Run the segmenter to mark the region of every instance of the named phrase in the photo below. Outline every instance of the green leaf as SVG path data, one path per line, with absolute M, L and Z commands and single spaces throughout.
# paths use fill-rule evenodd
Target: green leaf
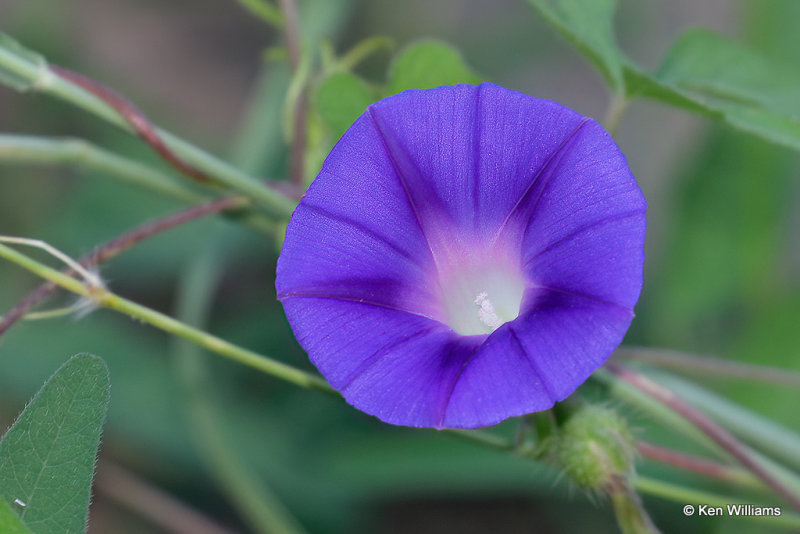
M 553 27 L 590 59 L 600 71 L 615 92 L 620 92 L 624 87 L 623 69 L 624 57 L 617 45 L 614 34 L 614 15 L 617 5 L 617 0 L 528 0 L 529 4 Z
M 31 532 L 18 516 L 6 502 L 0 500 L 0 532 L 7 534 L 32 534 Z
M 657 75 L 650 75 L 629 62 L 623 66 L 628 97 L 644 96 L 714 118 L 745 132 L 756 135 L 772 142 L 800 150 L 800 79 L 800 71 L 787 65 L 782 65 L 762 56 L 740 44 L 730 41 L 707 30 L 690 30 L 679 39 L 667 55 Z
M 282 28 L 284 25 L 284 17 L 280 10 L 266 0 L 239 0 L 239 4 L 252 15 L 277 28 Z
M 0 492 L 5 503 L 13 503 L 17 498 L 26 504 L 19 517 L 38 534 L 64 534 L 85 532 L 95 460 L 103 424 L 108 406 L 110 385 L 108 370 L 102 359 L 88 354 L 80 354 L 69 359 L 41 388 L 0 442 Z
M 704 98 L 713 105 L 719 99 L 719 104 L 735 104 L 771 110 L 776 113 L 795 117 L 800 116 L 800 71 L 790 65 L 783 65 L 759 54 L 743 45 L 727 39 L 709 30 L 694 29 L 686 32 L 677 40 L 665 58 L 657 74 L 658 79 L 667 84 L 687 89 Z
M 459 51 L 450 45 L 445 43 L 433 40 L 423 40 L 412 44 L 400 51 L 390 66 L 388 80 L 388 94 L 394 94 L 410 88 L 424 89 L 461 83 L 477 84 L 481 82 L 481 78 L 475 74 L 465 62 Z
M 24 47 L 14 39 L 6 34 L 0 32 L 0 84 L 6 85 L 18 91 L 26 91 L 32 88 L 31 78 L 19 75 L 19 71 L 37 70 L 42 74 L 49 72 L 46 61 L 43 56 Z
M 624 66 L 624 75 L 627 98 L 644 97 L 651 98 L 685 110 L 715 118 L 722 119 L 722 114 L 699 101 L 692 95 L 685 91 L 662 82 L 652 74 L 647 72 L 628 61 Z
M 344 72 L 338 72 L 324 79 L 317 89 L 315 95 L 315 106 L 321 118 L 331 129 L 337 140 L 361 114 L 365 111 L 366 107 L 376 100 L 377 96 L 373 91 L 363 80 L 352 74 Z

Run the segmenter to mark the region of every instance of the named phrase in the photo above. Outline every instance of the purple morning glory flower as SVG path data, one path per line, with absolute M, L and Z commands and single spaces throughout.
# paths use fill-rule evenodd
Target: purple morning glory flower
M 506 418 L 546 409 L 570 395 L 617 348 L 630 324 L 642 282 L 646 203 L 616 143 L 597 123 L 557 104 L 486 83 L 402 92 L 373 104 L 341 138 L 291 218 L 277 269 L 277 291 L 295 335 L 321 373 L 352 405 L 389 423 L 412 426 L 469 428 L 494 424 Z

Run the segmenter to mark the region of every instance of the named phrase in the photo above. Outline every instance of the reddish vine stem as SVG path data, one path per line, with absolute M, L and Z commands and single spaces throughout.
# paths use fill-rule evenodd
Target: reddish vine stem
M 800 511 L 800 497 L 794 493 L 750 455 L 746 447 L 730 433 L 707 416 L 676 396 L 672 392 L 656 383 L 643 375 L 612 362 L 607 362 L 604 367 L 613 374 L 673 410 L 695 426 L 720 446 L 763 482 L 784 498 L 796 509 Z
M 707 373 L 716 376 L 737 378 L 796 388 L 800 388 L 800 374 L 796 370 L 735 361 L 714 356 L 689 354 L 669 349 L 661 349 L 627 346 L 629 347 L 619 347 L 615 353 L 617 357 L 643 362 L 662 367 L 674 369 L 681 371 L 693 371 Z
M 157 234 L 202 217 L 224 211 L 240 208 L 248 204 L 248 200 L 242 197 L 226 197 L 193 207 L 143 224 L 117 237 L 98 247 L 91 253 L 78 260 L 83 267 L 90 269 L 110 259 L 127 250 L 142 241 Z M 0 335 L 3 334 L 29 311 L 48 297 L 57 289 L 57 285 L 50 281 L 41 285 L 27 295 L 5 314 L 0 321 Z M 71 276 L 75 274 L 73 270 L 67 269 L 62 272 Z
M 211 179 L 203 172 L 183 160 L 170 149 L 156 132 L 155 127 L 138 107 L 114 90 L 97 81 L 71 70 L 51 64 L 49 69 L 60 77 L 78 86 L 102 100 L 110 106 L 131 125 L 139 137 L 149 145 L 167 162 L 182 173 L 202 183 L 210 183 Z
M 723 464 L 697 456 L 687 454 L 647 442 L 640 440 L 637 444 L 637 450 L 642 456 L 686 470 L 702 475 L 731 482 L 740 480 L 735 473 L 727 466 Z
M 298 97 L 293 114 L 292 140 L 290 150 L 290 180 L 295 186 L 304 188 L 305 174 L 305 151 L 307 139 L 307 119 L 308 97 L 307 90 L 303 86 Z M 299 18 L 296 4 L 294 0 L 280 0 L 281 9 L 284 17 L 288 54 L 293 73 L 296 77 L 300 68 L 301 58 L 301 42 Z

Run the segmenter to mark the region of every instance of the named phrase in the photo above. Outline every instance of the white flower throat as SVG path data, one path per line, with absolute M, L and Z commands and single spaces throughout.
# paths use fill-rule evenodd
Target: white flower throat
M 462 335 L 483 335 L 492 333 L 506 322 L 512 321 L 518 317 L 526 284 L 517 262 L 509 255 L 494 253 L 457 256 L 452 256 L 445 269 L 439 269 L 439 279 L 442 292 L 442 305 L 443 319 L 453 330 Z

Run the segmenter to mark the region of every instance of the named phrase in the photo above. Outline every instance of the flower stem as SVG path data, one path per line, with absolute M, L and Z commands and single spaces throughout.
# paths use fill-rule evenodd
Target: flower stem
M 790 369 L 739 362 L 712 356 L 687 354 L 675 350 L 640 347 L 620 347 L 614 355 L 625 359 L 639 361 L 665 368 L 694 372 L 706 373 L 715 376 L 721 376 L 737 378 L 796 388 L 800 388 L 800 372 Z
M 679 398 L 669 390 L 652 381 L 643 375 L 612 362 L 607 362 L 605 368 L 614 375 L 665 405 L 680 415 L 695 426 L 741 463 L 746 468 L 790 503 L 795 509 L 800 510 L 800 497 L 790 489 L 777 477 L 751 454 L 750 450 L 740 442 L 730 433 L 707 416 Z
M 105 174 L 124 183 L 153 191 L 161 195 L 185 202 L 196 203 L 200 202 L 206 198 L 195 189 L 177 181 L 169 175 L 138 162 L 99 148 L 83 140 L 70 138 L 60 139 L 22 135 L 0 134 L 0 161 L 5 162 L 28 164 L 55 164 L 81 167 Z
M 626 477 L 615 477 L 605 488 L 610 497 L 614 508 L 616 518 L 622 534 L 656 534 L 660 532 L 653 523 L 641 502 L 641 498 L 631 486 Z
M 208 215 L 236 208 L 249 204 L 249 200 L 242 197 L 229 197 L 199 205 L 177 213 L 141 225 L 96 248 L 93 252 L 81 259 L 77 264 L 82 270 L 91 269 L 127 250 L 146 239 L 175 227 Z M 51 295 L 58 287 L 52 282 L 46 282 L 19 301 L 4 317 L 0 318 L 0 336 L 4 333 L 17 321 L 27 314 L 27 312 Z M 74 268 L 62 272 L 70 276 L 80 270 Z
M 795 469 L 800 469 L 800 434 L 793 430 L 776 422 L 767 420 L 745 407 L 665 371 L 644 371 L 647 375 L 685 401 L 697 407 L 703 412 L 743 441 L 760 451 Z M 797 491 L 800 492 L 800 478 L 795 475 Z
M 604 128 L 613 136 L 616 135 L 629 102 L 623 91 L 618 93 L 615 93 L 611 96 L 603 123 Z
M 765 488 L 764 484 L 749 472 L 743 469 L 687 454 L 640 440 L 637 444 L 637 450 L 642 456 L 702 475 L 714 478 L 740 486 L 761 489 Z
M 7 79 L 13 77 L 15 87 L 22 90 L 36 91 L 58 98 L 76 106 L 131 133 L 135 133 L 134 128 L 113 108 L 97 96 L 55 73 L 41 56 L 23 48 L 6 37 L 0 40 L 0 69 Z M 268 210 L 271 215 L 282 218 L 288 217 L 296 205 L 294 201 L 266 187 L 257 180 L 209 153 L 166 131 L 156 127 L 153 131 L 170 150 L 217 182 L 249 197 Z
M 295 187 L 305 189 L 305 154 L 307 139 L 307 132 L 308 92 L 306 86 L 307 72 L 308 66 L 303 64 L 303 59 L 299 17 L 295 0 L 279 0 L 280 5 L 283 16 L 287 45 L 293 78 L 293 85 L 300 84 L 296 89 L 296 98 L 287 99 L 287 104 L 291 105 L 292 120 L 290 154 L 290 180 Z
M 224 357 L 301 387 L 316 390 L 336 396 L 338 393 L 319 377 L 226 341 L 201 330 L 185 324 L 173 318 L 119 296 L 105 289 L 88 287 L 79 281 L 59 271 L 45 265 L 0 243 L 0 256 L 71 292 L 91 300 L 100 306 L 120 312 L 157 328 L 169 334 L 183 338 Z
M 625 381 L 621 380 L 602 368 L 594 373 L 592 379 L 603 383 L 607 388 L 610 395 L 648 414 L 650 418 L 657 421 L 665 427 L 679 433 L 723 461 L 731 461 L 731 456 L 706 435 L 689 422 L 669 408 Z

